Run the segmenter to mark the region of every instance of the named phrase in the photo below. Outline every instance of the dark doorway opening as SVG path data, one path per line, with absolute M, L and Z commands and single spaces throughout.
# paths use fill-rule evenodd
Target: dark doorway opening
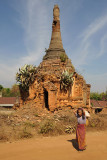
M 44 91 L 44 97 L 45 107 L 49 110 L 48 97 L 48 92 L 45 88 Z
M 96 114 L 102 111 L 102 108 L 96 108 L 95 111 Z

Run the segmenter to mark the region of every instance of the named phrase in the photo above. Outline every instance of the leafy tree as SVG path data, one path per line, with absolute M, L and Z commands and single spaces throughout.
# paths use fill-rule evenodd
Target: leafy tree
M 13 98 L 13 96 L 17 97 L 15 96 L 20 96 L 19 85 L 15 84 L 14 84 L 11 89 L 10 94 Z
M 10 88 L 3 88 L 2 91 L 2 96 L 5 97 L 13 97 L 20 96 L 19 86 L 16 84 L 15 84 Z
M 94 92 L 90 93 L 90 99 L 101 100 L 107 100 L 107 90 L 106 92 L 98 93 L 99 92 Z
M 0 85 L 0 91 L 4 88 L 2 87 L 4 86 Z
M 9 89 L 11 88 L 4 88 L 3 87 L 2 92 L 3 97 L 10 97 L 11 90 Z

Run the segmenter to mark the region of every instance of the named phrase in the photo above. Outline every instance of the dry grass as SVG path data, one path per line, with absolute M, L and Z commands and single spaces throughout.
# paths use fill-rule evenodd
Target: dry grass
M 19 117 L 16 117 L 16 113 L 11 115 L 0 115 L 0 140 L 1 142 L 8 141 L 13 141 L 25 138 L 32 138 L 33 136 L 37 136 L 41 135 L 46 136 L 54 136 L 64 134 L 70 134 L 75 133 L 76 129 L 77 122 L 76 118 L 70 109 L 64 109 L 62 110 L 54 112 L 56 113 L 51 114 L 47 111 L 43 113 L 42 113 L 38 111 L 36 114 L 36 112 L 28 113 L 26 111 L 26 114 L 21 112 L 21 116 L 17 111 L 17 116 Z M 87 127 L 87 131 L 95 131 L 106 130 L 107 128 L 107 114 L 102 114 L 94 115 L 96 114 L 91 114 L 91 118 L 89 120 L 89 126 Z M 25 118 L 26 116 L 26 120 Z
M 92 130 L 90 131 L 96 130 L 100 131 L 103 130 L 107 130 L 107 114 L 92 114 L 90 118 L 89 119 L 89 123 L 88 130 Z
M 33 137 L 33 133 L 30 131 L 32 130 L 30 130 L 26 127 L 25 127 L 19 132 L 18 137 L 19 139 L 28 138 L 32 138 Z
M 46 119 L 40 123 L 39 129 L 38 133 L 43 135 L 46 136 L 60 135 L 65 133 L 64 130 L 64 125 L 63 125 L 60 123 L 53 120 L 55 119 Z

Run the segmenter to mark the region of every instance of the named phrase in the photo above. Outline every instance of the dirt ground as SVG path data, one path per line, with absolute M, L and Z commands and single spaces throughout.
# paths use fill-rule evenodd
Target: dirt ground
M 76 160 L 84 159 L 89 160 L 93 159 L 96 160 L 107 160 L 107 131 L 104 131 L 100 132 L 88 132 L 87 135 L 87 150 L 80 152 L 82 151 L 77 151 L 75 144 L 75 136 L 74 134 L 70 135 L 66 135 L 54 137 L 48 137 L 34 138 L 26 140 L 22 140 L 10 143 L 9 142 L 3 143 L 0 144 L 0 160 L 51 160 L 71 160 L 69 159 Z

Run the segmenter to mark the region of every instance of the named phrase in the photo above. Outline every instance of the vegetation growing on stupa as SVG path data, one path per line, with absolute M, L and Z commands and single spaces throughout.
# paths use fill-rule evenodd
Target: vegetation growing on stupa
M 61 85 L 61 89 L 67 90 L 70 86 L 71 87 L 72 84 L 73 86 L 73 73 L 70 74 L 68 71 L 64 71 L 61 76 L 61 81 L 60 79 Z
M 60 55 L 61 62 L 66 62 L 67 57 L 68 59 L 67 55 L 63 54 Z
M 17 72 L 16 77 L 16 81 L 18 82 L 19 86 L 25 90 L 28 90 L 29 89 L 29 85 L 34 82 L 35 79 L 36 67 L 37 66 L 25 64 L 23 67 L 19 68 L 19 72 Z

